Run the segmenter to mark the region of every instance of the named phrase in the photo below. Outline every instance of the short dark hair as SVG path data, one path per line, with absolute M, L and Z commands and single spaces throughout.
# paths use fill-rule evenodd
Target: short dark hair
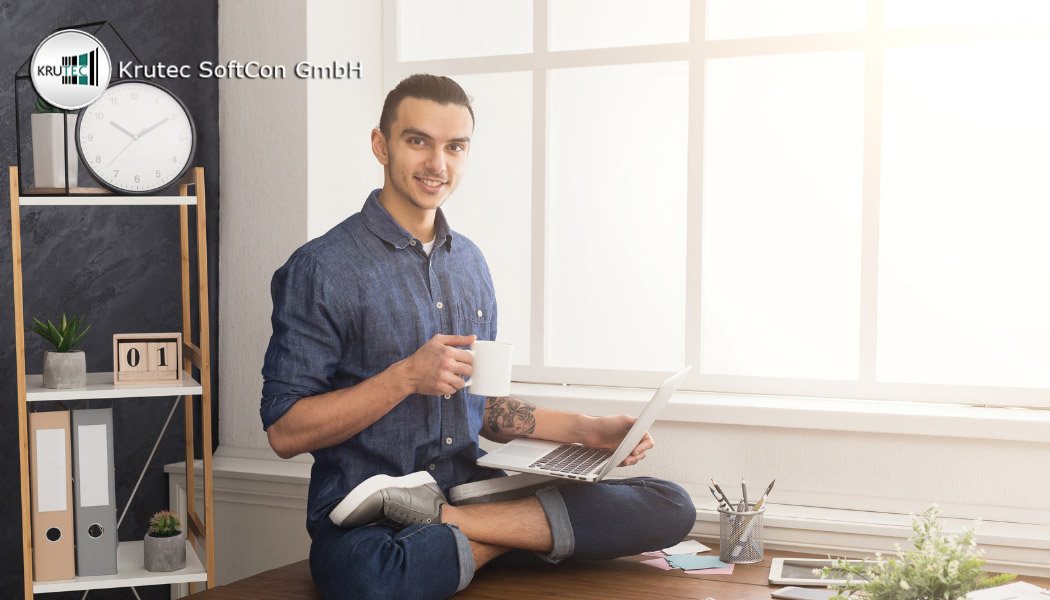
M 450 78 L 428 74 L 414 74 L 404 79 L 392 90 L 388 94 L 385 100 L 380 119 L 379 128 L 385 137 L 389 138 L 391 124 L 395 120 L 398 108 L 403 99 L 407 97 L 429 100 L 442 105 L 454 104 L 466 107 L 474 123 L 474 115 L 471 104 L 471 99 L 465 92 L 460 85 Z

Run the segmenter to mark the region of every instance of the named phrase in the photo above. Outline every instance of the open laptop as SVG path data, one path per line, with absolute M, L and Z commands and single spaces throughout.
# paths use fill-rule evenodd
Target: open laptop
M 687 366 L 664 382 L 657 390 L 619 446 L 614 450 L 591 448 L 578 444 L 566 444 L 544 440 L 520 438 L 510 441 L 497 450 L 478 459 L 477 464 L 484 467 L 567 478 L 591 482 L 600 481 L 630 454 L 647 432 L 691 368 Z

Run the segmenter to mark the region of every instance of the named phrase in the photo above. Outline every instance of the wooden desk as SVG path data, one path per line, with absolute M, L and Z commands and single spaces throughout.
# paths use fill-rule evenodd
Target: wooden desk
M 517 568 L 486 566 L 477 573 L 469 587 L 455 596 L 455 600 L 525 600 L 541 598 L 565 598 L 587 600 L 665 600 L 714 598 L 718 600 L 770 600 L 770 590 L 782 586 L 768 586 L 767 580 L 771 559 L 778 557 L 801 557 L 822 558 L 826 556 L 766 550 L 764 562 L 753 565 L 736 565 L 733 575 L 688 575 L 679 570 L 664 571 L 639 563 L 648 557 L 634 556 L 608 561 L 573 561 L 557 565 L 541 565 Z M 302 561 L 253 576 L 237 582 L 192 595 L 193 600 L 322 600 L 311 579 L 308 561 Z M 1050 579 L 1029 577 L 1020 578 L 1042 587 L 1050 587 Z M 713 547 L 709 554 L 718 555 L 718 546 L 707 543 Z

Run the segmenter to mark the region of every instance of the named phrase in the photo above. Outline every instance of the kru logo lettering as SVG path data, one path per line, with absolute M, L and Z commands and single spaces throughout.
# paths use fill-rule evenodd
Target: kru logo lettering
M 31 77 L 34 87 L 41 98 L 56 107 L 68 110 L 75 110 L 91 104 L 106 91 L 110 81 L 112 67 L 108 52 L 98 39 L 88 33 L 75 29 L 58 31 L 44 39 L 33 54 L 30 66 Z

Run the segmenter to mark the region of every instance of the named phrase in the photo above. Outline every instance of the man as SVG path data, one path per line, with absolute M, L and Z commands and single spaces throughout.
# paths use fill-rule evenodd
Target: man
M 415 74 L 401 82 L 386 98 L 378 128 L 371 135 L 373 153 L 384 167 L 384 187 L 372 192 L 361 211 L 296 251 L 272 278 L 273 332 L 265 358 L 261 416 L 272 448 L 284 459 L 309 451 L 315 458 L 309 491 L 307 528 L 312 538 L 310 558 L 313 577 L 326 598 L 445 598 L 466 587 L 478 567 L 511 550 L 505 559 L 611 558 L 669 546 L 683 539 L 696 519 L 690 497 L 676 484 L 648 477 L 598 483 L 565 482 L 523 492 L 524 498 L 462 506 L 448 505 L 445 494 L 454 486 L 506 475 L 477 466 L 479 434 L 500 443 L 521 436 L 614 448 L 636 420 L 625 415 L 598 418 L 540 408 L 512 397 L 484 398 L 466 393 L 464 379 L 472 374 L 472 356 L 463 349 L 477 339 L 495 339 L 497 314 L 494 289 L 482 254 L 470 240 L 449 228 L 440 206 L 458 186 L 464 173 L 475 121 L 468 97 L 451 78 Z M 654 444 L 648 433 L 622 465 L 636 464 Z M 337 525 L 328 516 L 349 493 L 350 515 Z

